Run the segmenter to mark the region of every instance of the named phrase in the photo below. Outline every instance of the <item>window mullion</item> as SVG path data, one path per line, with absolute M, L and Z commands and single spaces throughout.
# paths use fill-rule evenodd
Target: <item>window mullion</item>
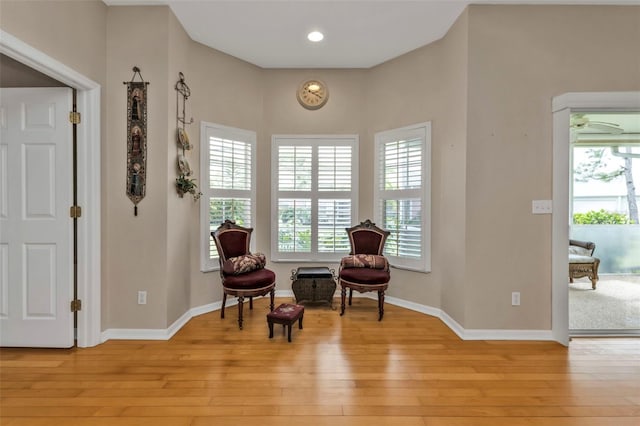
M 319 161 L 318 154 L 318 145 L 314 144 L 312 148 L 312 169 L 311 202 L 311 253 L 318 253 L 318 180 Z
M 218 189 L 220 190 L 210 191 L 215 195 L 211 195 L 216 198 L 250 198 L 251 194 L 250 190 L 226 189 Z

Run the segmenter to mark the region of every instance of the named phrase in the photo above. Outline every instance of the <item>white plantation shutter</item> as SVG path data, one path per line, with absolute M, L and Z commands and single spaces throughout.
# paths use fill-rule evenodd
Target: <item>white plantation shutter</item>
M 344 229 L 352 225 L 352 204 L 349 193 L 352 189 L 352 162 L 353 150 L 351 146 L 318 146 L 318 190 L 323 197 L 333 194 L 337 196 L 342 195 L 343 198 L 324 199 L 318 199 L 318 251 L 323 253 L 348 252 L 350 248 L 348 237 Z
M 382 221 L 384 229 L 390 230 L 391 233 L 385 246 L 385 254 L 392 256 L 420 259 L 422 253 L 421 249 L 422 245 L 422 233 L 420 228 L 421 218 L 421 199 L 399 199 L 397 200 L 384 200 L 382 207 Z
M 210 171 L 209 182 L 210 188 L 219 189 L 227 189 L 250 190 L 252 183 L 252 147 L 251 143 L 241 141 L 237 141 L 211 136 L 209 139 L 209 159 Z
M 278 199 L 278 251 L 290 253 L 311 253 L 311 199 L 283 199 Z
M 345 228 L 352 226 L 356 219 L 357 185 L 357 136 L 273 136 L 272 181 L 273 223 L 278 225 L 274 227 L 272 238 L 272 256 L 278 260 L 318 261 L 323 260 L 337 260 L 350 250 Z
M 318 146 L 318 191 L 350 191 L 352 188 L 352 147 L 348 146 Z
M 278 170 L 279 175 L 278 184 L 279 191 L 310 191 L 312 180 L 312 147 L 308 146 L 292 146 L 282 146 L 278 147 L 278 157 L 279 161 Z
M 352 226 L 352 204 L 351 200 L 343 199 L 318 199 L 318 251 L 323 253 L 350 252 L 349 238 L 344 229 Z
M 201 198 L 201 233 L 203 240 L 202 271 L 217 269 L 219 266 L 217 249 L 209 233 L 215 230 L 227 219 L 235 221 L 239 226 L 252 227 L 255 220 L 255 164 L 254 157 L 256 136 L 254 132 L 203 122 L 201 128 L 201 182 L 205 183 L 200 189 L 203 194 Z
M 399 190 L 420 189 L 422 185 L 422 138 L 415 138 L 410 140 L 400 140 L 385 142 L 382 147 L 383 153 L 380 159 L 382 163 L 379 184 L 381 190 Z
M 389 231 L 390 235 L 385 245 L 385 253 L 392 265 L 402 268 L 426 271 L 430 270 L 430 122 L 418 125 L 382 132 L 376 134 L 375 189 L 374 193 L 375 211 L 375 220 L 380 227 Z
M 235 221 L 239 225 L 246 227 L 252 227 L 252 199 L 246 198 L 208 197 L 209 201 L 209 232 L 206 234 L 209 235 L 209 243 L 208 258 L 216 262 L 218 257 L 217 249 L 213 240 L 210 236 L 210 232 L 214 231 L 221 224 L 227 219 Z M 215 266 L 219 266 L 217 263 Z

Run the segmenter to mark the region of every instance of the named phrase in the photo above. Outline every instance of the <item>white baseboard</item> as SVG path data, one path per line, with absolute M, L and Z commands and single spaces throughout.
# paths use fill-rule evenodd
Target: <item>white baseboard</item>
M 500 340 L 523 341 L 554 341 L 551 330 L 542 330 L 494 329 L 489 329 L 485 330 L 479 329 L 472 329 L 468 330 L 465 330 L 463 340 Z
M 188 322 L 193 317 L 221 309 L 222 304 L 221 301 L 193 308 L 188 311 L 179 318 L 170 326 L 166 329 L 107 329 L 101 333 L 101 343 L 111 339 L 116 340 L 168 340 Z M 235 300 L 226 306 L 237 305 L 237 300 Z
M 441 320 L 455 333 L 463 340 L 526 340 L 549 341 L 553 340 L 551 330 L 520 330 L 498 329 L 465 329 L 456 321 L 445 312 L 440 309 L 392 297 L 386 297 L 385 302 L 429 315 L 437 317 Z
M 401 307 L 438 318 L 463 340 L 514 340 L 553 341 L 552 330 L 520 330 L 498 329 L 465 329 L 445 312 L 440 309 L 393 297 L 385 296 L 385 303 Z M 109 340 L 168 340 L 193 317 L 221 309 L 222 303 L 220 301 L 190 309 L 166 329 L 109 329 L 102 332 L 101 337 L 102 342 Z M 292 290 L 276 290 L 275 296 L 279 298 L 294 297 Z M 232 306 L 237 305 L 237 298 L 229 298 L 225 306 Z M 374 299 L 378 296 L 366 294 L 354 294 L 354 297 L 362 297 Z

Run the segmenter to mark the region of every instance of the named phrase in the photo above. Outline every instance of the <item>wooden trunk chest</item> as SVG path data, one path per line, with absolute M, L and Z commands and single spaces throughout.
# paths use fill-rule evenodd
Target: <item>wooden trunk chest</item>
M 336 284 L 333 271 L 326 267 L 300 267 L 292 272 L 292 289 L 296 299 L 296 303 L 300 304 L 307 303 L 327 303 L 332 306 L 333 297 L 336 289 Z

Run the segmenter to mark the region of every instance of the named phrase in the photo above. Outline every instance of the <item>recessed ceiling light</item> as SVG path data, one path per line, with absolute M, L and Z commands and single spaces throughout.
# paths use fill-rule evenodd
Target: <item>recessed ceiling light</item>
M 307 37 L 310 41 L 314 42 L 318 42 L 322 40 L 323 40 L 324 36 L 321 32 L 317 31 L 313 31 L 309 33 Z

